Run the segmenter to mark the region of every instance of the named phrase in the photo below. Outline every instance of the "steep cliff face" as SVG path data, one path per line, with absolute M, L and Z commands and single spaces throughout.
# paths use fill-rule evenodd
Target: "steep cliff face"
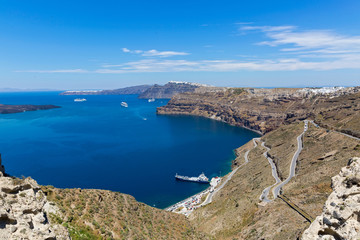
M 340 239 L 360 239 L 360 162 L 360 158 L 352 158 L 346 167 L 342 168 L 341 172 L 336 176 L 332 178 L 332 185 L 333 191 L 330 195 L 324 206 L 323 213 L 319 216 L 316 219 L 304 233 L 302 237 L 303 240 L 332 239 L 336 240 Z
M 177 82 L 170 82 L 166 84 L 162 86 L 163 85 L 158 85 L 156 84 L 148 89 L 146 91 L 139 95 L 139 98 L 146 99 L 152 98 L 159 99 L 168 99 L 172 98 L 175 94 L 187 92 L 194 92 L 200 85 L 196 84 Z
M 358 88 L 352 88 L 347 91 L 343 90 L 332 94 L 322 94 L 305 91 L 301 89 L 226 89 L 219 91 L 213 91 L 209 87 L 207 92 L 203 87 L 201 92 L 186 93 L 175 95 L 166 106 L 157 109 L 157 114 L 180 114 L 202 116 L 226 122 L 233 125 L 249 128 L 264 133 L 274 130 L 282 124 L 287 124 L 299 120 L 310 118 L 314 119 L 327 127 L 345 132 L 351 130 L 353 135 L 360 135 L 360 127 L 356 127 L 354 121 L 360 110 L 360 95 Z M 341 114 L 346 114 L 349 120 L 341 124 L 335 123 Z M 348 129 L 347 124 L 353 125 Z

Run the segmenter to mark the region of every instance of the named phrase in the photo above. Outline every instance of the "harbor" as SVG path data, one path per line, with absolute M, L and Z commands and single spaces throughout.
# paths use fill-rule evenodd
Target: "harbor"
M 209 203 L 210 202 L 209 200 L 214 192 L 216 188 L 221 181 L 221 177 L 215 177 L 211 179 L 209 187 L 203 191 L 173 205 L 172 205 L 164 210 L 176 213 L 183 214 L 186 216 L 190 216 L 188 215 L 194 210 L 200 207 Z

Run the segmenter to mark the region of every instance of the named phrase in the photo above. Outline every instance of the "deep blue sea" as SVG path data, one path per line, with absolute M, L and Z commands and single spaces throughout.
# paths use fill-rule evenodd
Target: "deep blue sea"
M 102 96 L 85 96 L 88 102 L 74 102 L 74 96 L 60 96 L 58 92 L 33 92 L 29 93 L 0 93 L 0 104 L 54 104 L 62 107 L 58 109 L 0 115 L 0 149 L 7 174 L 18 176 L 31 176 L 43 185 L 51 185 L 61 188 L 89 188 L 113 190 L 133 195 L 137 200 L 159 208 L 163 208 L 205 189 L 206 185 L 184 182 L 177 182 L 174 178 L 175 173 L 191 176 L 198 176 L 202 171 L 209 177 L 227 174 L 230 170 L 231 161 L 234 157 L 233 150 L 259 135 L 251 131 L 241 128 L 230 126 L 224 123 L 199 117 L 179 116 L 156 116 L 156 107 L 167 104 L 167 100 L 157 100 L 151 103 L 134 95 Z M 126 101 L 130 107 L 126 108 L 120 106 L 121 101 Z

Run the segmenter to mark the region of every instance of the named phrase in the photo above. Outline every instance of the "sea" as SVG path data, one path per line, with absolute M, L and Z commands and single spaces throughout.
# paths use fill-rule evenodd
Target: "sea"
M 206 189 L 206 184 L 175 181 L 175 173 L 190 176 L 197 176 L 203 172 L 209 177 L 222 176 L 231 171 L 231 161 L 235 158 L 234 149 L 244 144 L 259 134 L 243 128 L 231 126 L 222 122 L 200 117 L 156 115 L 156 108 L 167 104 L 168 100 L 158 100 L 149 103 L 146 99 L 138 99 L 137 95 L 117 95 L 85 96 L 87 102 L 74 102 L 75 96 L 63 96 L 56 92 L 23 92 L 19 93 L 0 93 L 0 104 L 53 104 L 62 108 L 11 114 L 0 114 L 0 151 L 5 169 L 8 174 L 19 177 L 30 176 L 42 185 L 52 185 L 59 188 L 83 188 L 112 190 L 132 195 L 139 201 L 158 208 L 164 208 Z M 123 101 L 129 103 L 127 108 L 120 105 Z

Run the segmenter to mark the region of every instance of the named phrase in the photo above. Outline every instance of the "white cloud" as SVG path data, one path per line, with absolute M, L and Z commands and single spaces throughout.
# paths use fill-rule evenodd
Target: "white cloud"
M 127 53 L 132 52 L 127 48 L 122 48 L 122 51 L 125 53 Z
M 159 51 L 154 49 L 146 51 L 140 50 L 130 50 L 126 48 L 123 48 L 122 51 L 126 53 L 141 54 L 142 56 L 149 57 L 166 57 L 179 56 L 183 56 L 188 55 L 190 54 L 185 52 L 169 51 Z
M 167 51 L 158 51 L 154 49 L 152 50 L 146 51 L 141 55 L 144 56 L 156 56 L 163 57 L 180 56 L 189 55 L 189 53 L 183 52 Z

